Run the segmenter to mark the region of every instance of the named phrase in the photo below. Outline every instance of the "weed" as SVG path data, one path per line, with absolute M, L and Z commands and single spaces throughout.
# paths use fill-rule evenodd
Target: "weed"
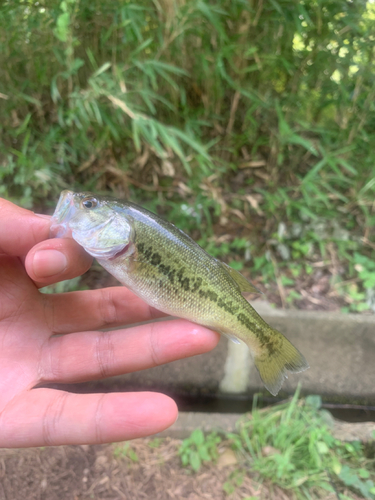
M 230 473 L 223 487 L 226 494 L 231 495 L 242 485 L 245 477 L 249 474 L 261 483 L 266 481 L 290 491 L 294 498 L 310 500 L 314 498 L 324 498 L 328 492 L 334 493 L 342 500 L 350 499 L 350 490 L 369 500 L 375 500 L 375 459 L 369 457 L 360 441 L 342 442 L 335 438 L 332 433 L 333 419 L 330 413 L 321 409 L 321 397 L 312 395 L 299 400 L 299 387 L 290 401 L 259 410 L 255 398 L 252 412 L 241 418 L 237 424 L 238 432 L 225 434 L 222 438 L 228 440 L 237 455 L 238 465 Z M 183 466 L 191 468 L 195 472 L 199 470 L 203 462 L 215 461 L 218 456 L 217 446 L 222 440 L 215 432 L 205 436 L 201 429 L 196 429 L 180 446 L 179 453 Z
M 362 494 L 364 498 L 373 499 L 375 491 L 374 487 L 375 471 L 374 461 L 365 458 L 362 445 L 358 442 L 343 443 L 334 438 L 330 429 L 332 416 L 320 409 L 321 399 L 315 395 L 298 401 L 299 390 L 297 390 L 291 402 L 259 411 L 255 406 L 251 414 L 239 422 L 239 435 L 230 436 L 234 447 L 251 470 L 257 471 L 260 477 L 295 493 L 298 498 L 311 498 L 312 494 L 327 491 L 334 492 L 342 484 Z
M 149 441 L 148 445 L 152 448 L 158 448 L 162 443 L 162 438 L 155 438 L 150 441 Z
M 365 289 L 371 289 L 375 288 L 375 261 L 364 255 L 355 252 L 353 260 L 354 262 L 354 269 L 357 271 L 359 279 L 361 280 Z
M 116 445 L 113 452 L 115 457 L 118 458 L 128 458 L 133 462 L 138 462 L 139 460 L 138 456 L 131 446 L 131 443 L 125 443 L 120 445 Z
M 366 469 L 360 468 L 356 470 L 344 465 L 341 470 L 339 476 L 341 480 L 346 486 L 351 487 L 362 494 L 364 498 L 369 499 L 375 499 L 375 485 L 374 481 L 370 479 L 370 472 Z
M 215 461 L 218 457 L 217 445 L 222 441 L 219 435 L 214 432 L 206 436 L 204 434 L 200 429 L 196 429 L 192 433 L 190 437 L 183 440 L 182 444 L 179 450 L 179 454 L 181 458 L 182 465 L 191 467 L 195 472 L 199 470 L 203 462 L 210 462 Z
M 228 480 L 224 483 L 223 488 L 226 494 L 229 495 L 233 494 L 238 487 L 242 485 L 245 475 L 244 471 L 236 470 L 229 475 L 229 476 Z
M 355 252 L 350 259 L 350 265 L 357 277 L 357 278 L 347 283 L 337 283 L 339 293 L 345 296 L 348 305 L 345 309 L 345 312 L 359 312 L 371 310 L 375 312 L 375 265 L 374 261 L 365 255 Z
M 294 303 L 294 302 L 299 300 L 303 298 L 302 297 L 300 293 L 294 290 L 290 290 L 290 291 L 286 299 L 286 302 L 289 303 Z

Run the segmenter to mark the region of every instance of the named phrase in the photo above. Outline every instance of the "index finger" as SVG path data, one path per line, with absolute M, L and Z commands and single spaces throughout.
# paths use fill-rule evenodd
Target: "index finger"
M 20 207 L 6 200 L 0 198 L 0 254 L 12 256 L 24 256 L 35 245 L 40 242 L 49 238 L 50 222 L 48 216 L 38 216 L 31 211 Z

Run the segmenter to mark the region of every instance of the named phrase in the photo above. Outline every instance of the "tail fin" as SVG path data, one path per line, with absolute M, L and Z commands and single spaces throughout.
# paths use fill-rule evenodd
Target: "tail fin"
M 287 378 L 287 372 L 298 373 L 308 369 L 309 365 L 303 355 L 278 331 L 273 329 L 273 333 L 277 339 L 277 341 L 263 347 L 261 352 L 258 352 L 254 359 L 256 367 L 265 386 L 272 395 L 276 396 L 280 389 L 285 378 Z

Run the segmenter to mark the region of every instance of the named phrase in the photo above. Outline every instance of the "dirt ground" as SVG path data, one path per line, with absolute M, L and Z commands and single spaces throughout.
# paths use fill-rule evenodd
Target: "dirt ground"
M 20 450 L 0 450 L 0 500 L 53 500 L 114 499 L 139 500 L 143 499 L 162 500 L 182 499 L 195 500 L 220 500 L 226 498 L 223 487 L 236 465 L 205 466 L 199 473 L 194 474 L 181 467 L 179 458 L 176 453 L 179 444 L 178 440 L 166 438 L 156 447 L 150 446 L 156 439 L 142 439 L 133 441 L 130 445 L 70 446 Z M 250 497 L 269 499 L 288 500 L 288 495 L 276 489 L 272 494 L 266 486 L 262 486 L 247 476 L 241 486 L 230 498 L 234 500 Z
M 120 444 L 89 446 L 70 446 L 17 450 L 0 450 L 0 500 L 7 500 L 162 500 L 292 500 L 295 496 L 274 486 L 259 483 L 251 470 L 245 471 L 241 485 L 236 472 L 238 465 L 234 454 L 225 444 L 219 449 L 220 455 L 218 463 L 205 465 L 198 473 L 193 473 L 182 467 L 177 451 L 181 441 L 169 438 L 160 439 L 148 438 Z M 326 493 L 323 499 L 328 500 L 336 500 L 337 496 Z M 355 500 L 360 500 L 360 497 L 350 495 Z

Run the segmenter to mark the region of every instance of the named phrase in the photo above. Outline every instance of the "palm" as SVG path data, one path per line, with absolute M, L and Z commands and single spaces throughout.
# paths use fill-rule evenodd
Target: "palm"
M 44 342 L 48 340 L 50 334 L 43 316 L 43 309 L 38 290 L 26 274 L 24 269 L 18 259 L 3 257 L 0 262 L 0 281 L 3 285 L 0 289 L 0 331 L 1 347 L 0 380 L 5 382 L 0 393 L 0 411 L 19 393 L 31 388 L 38 383 L 38 370 L 37 365 Z
M 45 240 L 49 223 L 2 200 L 0 204 L 0 215 L 4 213 L 4 207 L 20 221 L 19 214 L 35 222 L 20 237 L 15 243 L 6 228 L 10 218 L 0 217 L 0 245 L 0 307 L 0 447 L 74 443 L 94 443 L 128 439 L 158 432 L 172 424 L 177 415 L 176 405 L 169 397 L 155 393 L 119 393 L 78 395 L 46 388 L 32 389 L 39 384 L 49 382 L 70 383 L 139 370 L 208 350 L 216 345 L 217 336 L 210 331 L 182 320 L 146 324 L 131 328 L 103 333 L 99 329 L 148 320 L 160 315 L 123 287 L 52 295 L 41 294 L 37 287 L 80 274 L 89 266 L 90 260 L 72 240 Z M 57 249 L 65 253 L 73 264 L 60 276 L 41 279 L 34 277 L 32 264 L 36 251 L 43 249 Z

